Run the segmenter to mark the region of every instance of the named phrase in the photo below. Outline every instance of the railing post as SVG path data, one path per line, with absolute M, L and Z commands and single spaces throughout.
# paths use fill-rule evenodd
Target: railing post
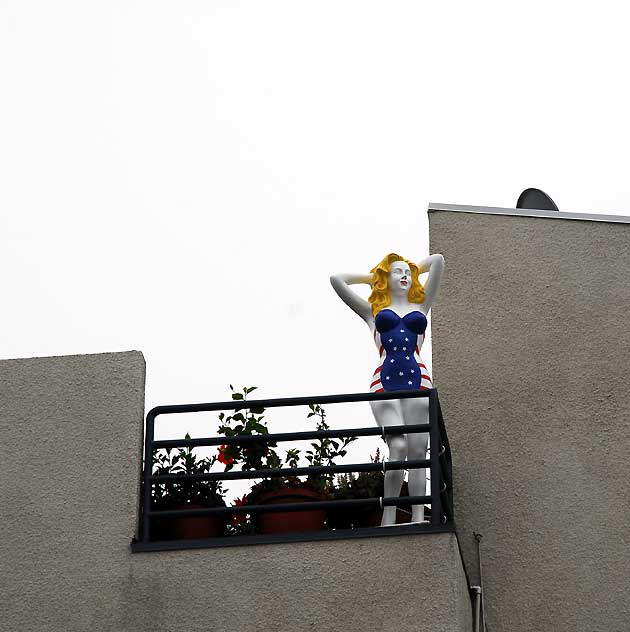
M 445 465 L 446 465 L 444 474 L 446 478 L 444 482 L 446 488 L 446 492 L 448 496 L 448 504 L 447 508 L 448 512 L 447 519 L 453 522 L 454 518 L 454 509 L 452 475 L 452 460 L 450 447 L 441 409 L 438 402 L 438 426 L 440 434 L 440 440 L 445 448 L 443 457 Z
M 442 520 L 441 490 L 442 480 L 439 456 L 441 448 L 439 427 L 438 426 L 438 414 L 437 397 L 435 389 L 431 389 L 429 393 L 429 414 L 430 436 L 431 504 L 431 526 L 440 528 Z
M 143 511 L 143 542 L 149 542 L 150 532 L 150 518 L 149 513 L 151 510 L 152 487 L 151 478 L 153 462 L 153 449 L 154 431 L 155 413 L 150 411 L 146 419 L 145 439 L 144 468 L 143 476 L 144 486 Z

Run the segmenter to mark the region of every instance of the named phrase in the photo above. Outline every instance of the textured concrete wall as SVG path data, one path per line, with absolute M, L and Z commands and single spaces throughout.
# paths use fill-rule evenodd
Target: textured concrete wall
M 279 631 L 361 631 L 386 628 L 392 632 L 413 632 L 424 628 L 436 632 L 471 632 L 471 607 L 457 543 L 454 534 L 425 535 L 135 554 L 128 549 L 135 528 L 144 398 L 144 360 L 139 352 L 0 361 L 0 434 L 3 446 L 0 470 L 0 630 L 10 632 L 170 632 L 174 630 L 228 632 Z
M 174 630 L 185 620 L 184 629 L 197 631 L 214 630 L 222 632 L 258 632 L 268 630 L 283 632 L 322 631 L 364 632 L 370 630 L 453 632 L 472 632 L 470 600 L 455 536 L 451 534 L 426 535 L 253 546 L 178 552 L 136 554 L 131 561 L 129 581 L 125 602 L 125 619 L 133 630 Z M 152 623 L 158 627 L 146 625 L 147 615 Z
M 472 530 L 483 533 L 482 552 L 489 629 L 530 632 L 534 630 L 624 632 L 630 630 L 630 392 L 630 224 L 437 211 L 430 213 L 431 251 L 444 253 L 446 265 L 443 287 L 433 315 L 433 368 L 453 452 L 456 519 L 469 571 L 475 571 L 476 559 Z
M 144 359 L 139 352 L 89 355 L 0 361 L 0 435 L 1 439 L 0 476 L 0 629 L 10 632 L 33 631 L 123 630 L 118 619 L 124 596 L 121 587 L 128 581 L 129 569 L 127 549 L 136 525 L 144 401 Z

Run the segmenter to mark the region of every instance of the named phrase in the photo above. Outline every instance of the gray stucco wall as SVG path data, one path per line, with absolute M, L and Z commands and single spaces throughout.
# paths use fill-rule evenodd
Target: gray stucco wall
M 473 530 L 483 533 L 482 550 L 487 613 L 490 629 L 516 632 L 532 630 L 626 632 L 630 629 L 630 410 L 630 224 L 437 211 L 430 213 L 431 252 L 443 252 L 446 263 L 444 282 L 432 319 L 434 372 L 453 453 L 455 515 L 471 579 L 477 581 Z
M 143 414 L 145 364 L 140 352 L 0 361 L 0 434 L 3 443 L 0 464 L 0 630 L 11 632 L 189 631 L 240 632 L 267 630 L 299 632 L 308 630 L 360 632 L 377 629 L 405 632 L 429 629 L 433 632 L 470 632 L 472 628 L 470 599 L 455 535 L 441 534 L 134 554 L 128 548 L 135 529 Z
M 125 594 L 120 588 L 128 581 L 129 565 L 125 552 L 136 525 L 144 401 L 145 362 L 140 352 L 89 355 L 0 361 L 0 433 L 2 448 L 0 460 L 0 589 L 2 596 L 0 629 L 8 631 L 116 630 Z
M 433 632 L 472 632 L 471 607 L 457 543 L 454 534 L 426 535 L 254 546 L 181 552 L 136 554 L 132 559 L 125 618 L 138 630 L 150 630 L 142 621 L 149 611 L 163 630 L 173 630 L 181 620 L 187 621 L 187 629 L 253 632 L 264 630 L 293 631 L 359 632 L 388 629 L 405 632 L 429 629 Z

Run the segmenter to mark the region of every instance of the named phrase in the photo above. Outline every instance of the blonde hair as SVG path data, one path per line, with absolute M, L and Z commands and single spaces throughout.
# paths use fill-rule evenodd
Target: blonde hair
M 391 264 L 396 261 L 403 261 L 409 266 L 411 273 L 411 285 L 407 297 L 409 302 L 414 303 L 420 303 L 424 302 L 425 296 L 424 288 L 419 279 L 420 269 L 415 263 L 411 262 L 395 253 L 390 253 L 384 257 L 382 261 L 370 271 L 372 275 L 371 285 L 372 291 L 368 299 L 369 302 L 372 306 L 372 312 L 374 317 L 383 309 L 391 304 L 391 299 L 389 289 L 389 274 Z

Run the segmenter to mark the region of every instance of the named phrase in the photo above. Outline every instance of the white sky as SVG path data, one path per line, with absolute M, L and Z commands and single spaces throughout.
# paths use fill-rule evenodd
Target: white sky
M 539 2 L 269 1 L 68 1 L 0 0 L 0 263 L 4 272 L 2 358 L 140 349 L 147 359 L 147 409 L 158 404 L 227 400 L 228 384 L 257 386 L 262 397 L 366 391 L 378 358 L 367 328 L 334 294 L 327 278 L 335 271 L 366 272 L 390 250 L 416 260 L 428 253 L 428 201 L 512 207 L 523 188 L 536 185 L 549 193 L 562 210 L 630 214 L 627 3 Z M 353 409 L 346 418 L 359 425 L 374 423 L 367 408 Z M 304 427 L 303 421 L 280 416 L 276 430 Z M 207 422 L 179 421 L 195 433 L 207 434 Z M 162 436 L 177 432 L 163 425 Z

